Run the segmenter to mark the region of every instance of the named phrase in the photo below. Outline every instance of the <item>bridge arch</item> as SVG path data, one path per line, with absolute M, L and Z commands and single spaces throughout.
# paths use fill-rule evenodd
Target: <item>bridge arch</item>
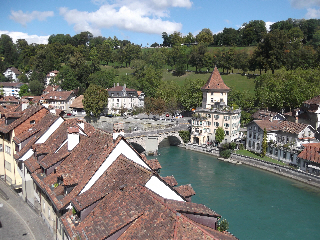
M 131 145 L 139 154 L 145 152 L 145 148 L 138 143 L 134 142 L 129 142 Z

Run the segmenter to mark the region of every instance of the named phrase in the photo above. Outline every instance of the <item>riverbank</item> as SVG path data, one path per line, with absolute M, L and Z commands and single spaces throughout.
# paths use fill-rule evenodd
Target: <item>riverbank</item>
M 183 145 L 178 146 L 189 150 L 199 152 L 211 155 L 217 157 L 219 160 L 228 162 L 232 164 L 244 164 L 253 167 L 261 169 L 285 177 L 310 185 L 314 187 L 320 188 L 320 177 L 315 175 L 298 170 L 288 167 L 279 165 L 274 163 L 268 162 L 258 159 L 232 153 L 230 158 L 228 159 L 219 158 L 219 149 L 211 147 L 204 147 L 196 145 L 190 144 Z

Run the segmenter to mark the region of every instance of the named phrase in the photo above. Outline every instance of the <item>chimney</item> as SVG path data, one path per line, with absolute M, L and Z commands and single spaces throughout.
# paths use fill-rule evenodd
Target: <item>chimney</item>
M 124 90 L 126 88 L 126 84 L 124 84 Z
M 114 123 L 113 126 L 113 140 L 116 140 L 119 135 L 125 136 L 124 135 L 124 128 L 123 123 Z
M 74 146 L 75 148 L 76 146 L 79 142 L 79 128 L 77 127 L 69 127 L 68 130 L 68 151 L 69 151 L 73 150 Z
M 79 119 L 78 121 L 78 125 L 83 131 L 84 129 L 84 121 L 83 121 Z
M 26 109 L 28 107 L 29 103 L 22 103 L 22 111 Z
M 117 83 L 117 86 L 119 86 L 119 83 Z
M 115 88 L 115 84 L 114 82 L 114 86 Z

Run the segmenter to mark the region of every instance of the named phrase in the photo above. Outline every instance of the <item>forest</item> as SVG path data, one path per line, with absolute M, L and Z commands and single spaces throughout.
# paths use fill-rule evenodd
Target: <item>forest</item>
M 200 106 L 202 97 L 200 89 L 204 84 L 205 80 L 196 77 L 200 74 L 212 71 L 214 66 L 218 67 L 222 74 L 239 73 L 255 78 L 255 89 L 254 94 L 233 88 L 229 95 L 229 104 L 243 108 L 243 123 L 249 121 L 251 113 L 260 108 L 266 108 L 276 111 L 287 111 L 300 106 L 303 101 L 320 94 L 319 80 L 320 34 L 320 19 L 289 19 L 272 24 L 267 32 L 265 22 L 261 20 L 255 20 L 243 24 L 239 29 L 225 28 L 221 33 L 213 34 L 209 28 L 202 29 L 195 37 L 190 33 L 184 36 L 178 32 L 170 34 L 162 33 L 163 43 L 152 43 L 148 49 L 127 40 L 120 40 L 116 36 L 107 38 L 100 36 L 95 37 L 89 32 L 82 32 L 73 36 L 66 34 L 54 34 L 49 37 L 48 44 L 30 44 L 24 39 L 19 39 L 14 43 L 9 35 L 2 34 L 0 38 L 0 69 L 3 73 L 7 68 L 13 66 L 17 68 L 23 73 L 19 77 L 19 82 L 28 83 L 29 90 L 25 90 L 21 95 L 40 95 L 44 87 L 44 79 L 47 73 L 56 69 L 60 72 L 53 83 L 58 84 L 65 90 L 74 90 L 78 95 L 83 94 L 90 84 L 94 84 L 104 88 L 111 88 L 115 81 L 144 92 L 150 104 L 154 106 L 158 106 L 156 111 L 166 111 L 171 112 L 178 109 L 187 110 Z M 186 78 L 182 85 L 173 80 L 164 80 L 164 72 L 169 72 L 176 77 L 183 76 L 191 71 L 197 73 L 191 78 Z M 11 81 L 0 74 L 0 82 Z M 124 75 L 120 73 L 122 68 L 131 69 Z M 28 72 L 32 74 L 27 78 Z

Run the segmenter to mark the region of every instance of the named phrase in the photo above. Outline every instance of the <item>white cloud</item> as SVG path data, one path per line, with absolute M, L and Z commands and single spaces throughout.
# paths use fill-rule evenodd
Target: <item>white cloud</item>
M 103 4 L 96 12 L 91 12 L 79 11 L 75 9 L 70 10 L 67 8 L 60 8 L 60 13 L 70 25 L 74 25 L 74 29 L 76 32 L 89 31 L 95 35 L 101 35 L 101 29 L 114 27 L 135 32 L 159 34 L 166 31 L 169 35 L 175 31 L 180 31 L 182 27 L 182 24 L 171 21 L 165 20 L 163 18 L 169 17 L 169 8 L 177 7 L 190 8 L 193 3 L 189 0 L 115 0 L 113 4 Z M 92 0 L 96 3 L 101 3 L 101 0 Z
M 308 8 L 307 11 L 307 13 L 305 17 L 307 19 L 313 19 L 320 18 L 320 9 Z
M 21 32 L 17 32 L 1 31 L 0 29 L 0 35 L 3 34 L 9 35 L 12 39 L 14 44 L 19 39 L 25 39 L 28 43 L 29 44 L 33 43 L 40 44 L 46 44 L 48 43 L 48 39 L 50 36 L 51 35 L 45 36 L 29 35 L 26 33 Z
M 320 8 L 320 0 L 291 0 L 291 5 L 296 8 L 305 8 L 313 6 L 319 6 Z
M 273 22 L 265 22 L 265 25 L 268 32 L 270 31 L 270 26 L 275 23 Z
M 20 10 L 18 11 L 11 11 L 10 19 L 14 20 L 14 21 L 19 23 L 23 25 L 24 26 L 26 26 L 27 23 L 32 21 L 32 20 L 36 19 L 40 21 L 45 21 L 47 17 L 52 17 L 54 16 L 54 12 L 52 11 L 38 12 L 40 11 L 34 11 L 30 13 L 24 13 L 24 12 Z

